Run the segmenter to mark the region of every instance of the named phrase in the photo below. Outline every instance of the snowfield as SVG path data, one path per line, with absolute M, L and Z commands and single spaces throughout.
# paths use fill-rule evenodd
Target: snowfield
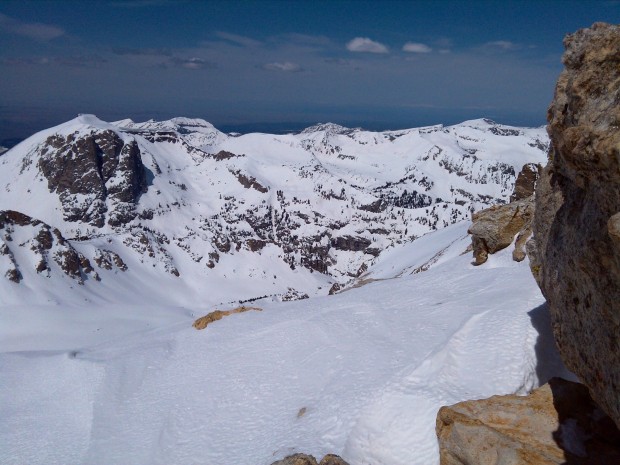
M 194 319 L 214 309 L 202 302 L 176 307 L 163 303 L 144 290 L 119 287 L 118 301 L 127 296 L 128 304 L 87 303 L 79 292 L 67 294 L 62 302 L 34 305 L 6 304 L 0 308 L 0 463 L 4 464 L 243 465 L 266 465 L 297 451 L 319 456 L 335 452 L 354 465 L 437 465 L 438 451 L 434 429 L 439 406 L 495 394 L 524 393 L 562 371 L 548 342 L 542 297 L 526 262 L 513 263 L 510 248 L 490 258 L 484 266 L 472 267 L 470 253 L 462 255 L 469 243 L 467 220 L 387 251 L 369 270 L 365 285 L 338 294 L 291 302 L 258 302 L 262 310 L 231 315 L 198 332 L 191 325 Z

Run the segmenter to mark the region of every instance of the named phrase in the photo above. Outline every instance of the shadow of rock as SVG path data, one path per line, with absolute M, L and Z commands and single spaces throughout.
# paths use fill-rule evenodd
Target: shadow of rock
M 604 413 L 592 399 L 586 386 L 582 384 L 569 382 L 559 378 L 553 378 L 549 381 L 556 418 L 554 418 L 558 425 L 557 429 L 552 433 L 553 439 L 564 454 L 564 465 L 620 465 L 620 432 L 611 418 Z
M 535 351 L 537 362 L 536 369 L 536 373 L 540 386 L 546 383 L 553 377 L 560 377 L 575 382 L 579 381 L 575 375 L 566 368 L 558 350 L 554 338 L 548 303 L 545 303 L 528 312 L 533 327 L 538 333 L 537 340 L 535 346 Z

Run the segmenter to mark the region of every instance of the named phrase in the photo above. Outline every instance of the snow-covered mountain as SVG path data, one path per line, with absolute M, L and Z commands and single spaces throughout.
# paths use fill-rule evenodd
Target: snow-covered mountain
M 145 297 L 177 305 L 250 300 L 266 296 L 285 300 L 328 293 L 364 278 L 387 250 L 469 217 L 471 211 L 509 200 L 516 175 L 524 164 L 544 162 L 548 142 L 544 128 L 515 128 L 480 119 L 449 127 L 437 126 L 396 131 L 372 132 L 323 123 L 292 135 L 253 134 L 228 136 L 201 119 L 175 118 L 170 121 L 137 123 L 127 119 L 108 124 L 91 115 L 82 115 L 73 120 L 30 137 L 0 157 L 0 270 L 0 303 L 57 301 L 69 290 L 90 302 L 142 302 Z

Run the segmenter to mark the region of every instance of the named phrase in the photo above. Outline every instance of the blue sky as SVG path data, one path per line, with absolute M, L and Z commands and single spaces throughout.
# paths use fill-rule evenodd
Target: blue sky
M 104 120 L 164 118 L 181 116 L 201 117 L 226 130 L 288 130 L 324 120 L 374 129 L 410 127 L 438 123 L 449 124 L 472 118 L 486 117 L 512 125 L 544 125 L 546 112 L 561 65 L 563 35 L 598 21 L 620 23 L 620 1 L 318 1 L 169 1 L 165 0 L 51 1 L 4 0 L 0 2 L 0 139 L 18 138 L 74 117 L 78 113 L 94 113 Z

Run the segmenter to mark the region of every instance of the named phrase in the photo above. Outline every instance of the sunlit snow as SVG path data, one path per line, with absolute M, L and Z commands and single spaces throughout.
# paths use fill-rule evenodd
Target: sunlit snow
M 525 263 L 512 262 L 509 249 L 493 257 L 482 267 L 472 267 L 470 254 L 461 255 L 468 243 L 465 222 L 425 237 L 424 250 L 416 250 L 415 243 L 403 249 L 411 261 L 396 253 L 378 266 L 377 281 L 337 295 L 294 302 L 262 304 L 263 311 L 233 315 L 197 331 L 191 327 L 193 308 L 175 309 L 156 305 L 84 307 L 70 295 L 60 308 L 18 306 L 2 307 L 0 378 L 3 395 L 0 401 L 0 461 L 4 464 L 221 464 L 266 465 L 297 450 L 313 454 L 338 453 L 353 464 L 431 464 L 439 462 L 434 429 L 436 412 L 441 405 L 503 393 L 524 393 L 552 372 L 541 372 L 541 339 L 550 336 L 533 325 L 544 301 Z M 440 257 L 428 271 L 408 274 L 439 252 Z

